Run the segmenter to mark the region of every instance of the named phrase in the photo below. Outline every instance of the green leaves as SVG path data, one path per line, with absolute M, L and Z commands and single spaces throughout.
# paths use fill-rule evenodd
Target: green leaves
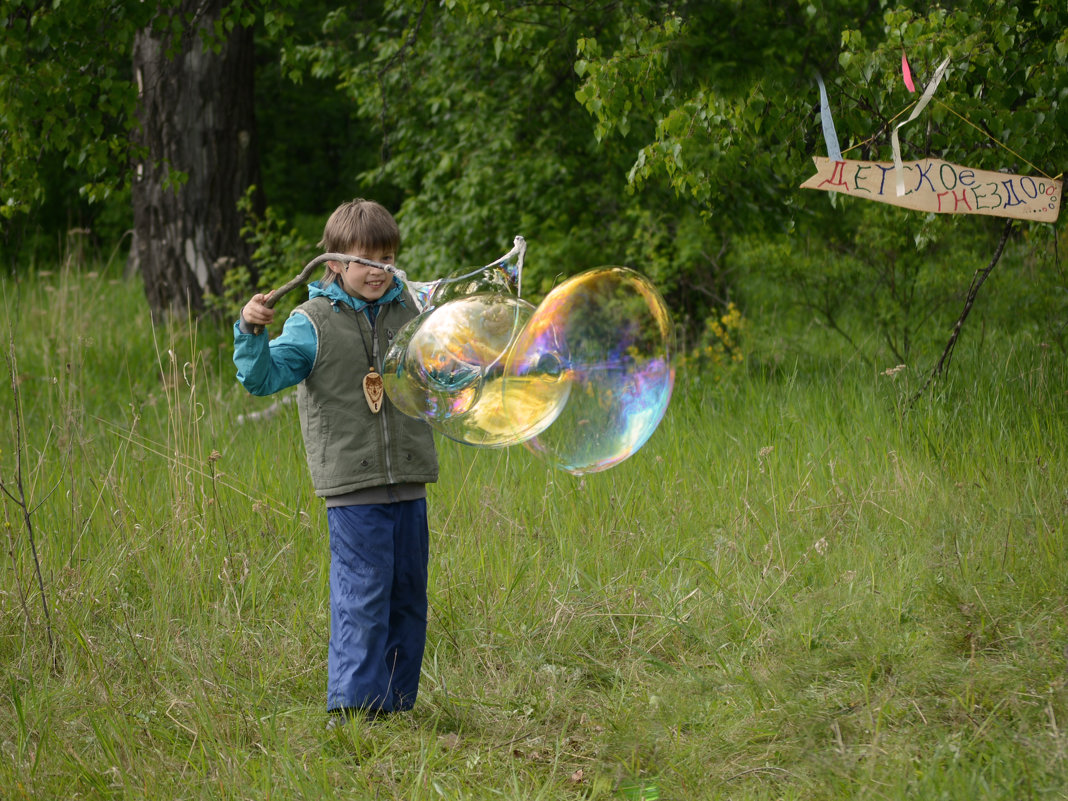
M 602 230 L 605 206 L 619 203 L 627 161 L 615 164 L 596 153 L 588 115 L 573 98 L 580 79 L 575 69 L 577 40 L 585 38 L 595 47 L 594 32 L 616 24 L 614 18 L 606 22 L 601 7 L 588 2 L 569 9 L 512 2 L 458 2 L 437 6 L 416 0 L 392 0 L 374 20 L 349 19 L 343 35 L 325 26 L 323 36 L 286 52 L 285 57 L 330 74 L 364 120 L 375 125 L 381 138 L 382 162 L 359 177 L 366 186 L 405 188 L 399 216 L 407 236 L 403 257 L 413 274 L 425 275 L 489 261 L 508 248 L 517 233 L 549 250 L 578 225 Z M 584 260 L 597 256 L 588 243 L 567 244 L 568 258 L 555 258 L 545 249 L 541 263 L 548 277 L 580 266 L 572 252 L 585 246 Z M 537 258 L 530 258 L 529 280 L 540 283 Z
M 335 202 L 343 186 L 380 197 L 399 213 L 408 240 L 403 257 L 422 278 L 497 257 L 521 233 L 531 242 L 528 277 L 540 288 L 585 267 L 620 259 L 673 264 L 679 276 L 719 275 L 720 258 L 693 255 L 727 253 L 736 234 L 832 224 L 817 214 L 833 196 L 813 198 L 797 189 L 815 153 L 823 152 L 815 74 L 825 79 L 840 140 L 850 158 L 889 159 L 889 132 L 916 99 L 902 83 L 900 61 L 904 47 L 921 92 L 941 59 L 951 54 L 951 68 L 924 116 L 902 130 L 902 152 L 993 169 L 1056 173 L 1067 157 L 1068 97 L 1062 66 L 1068 56 L 1068 10 L 1061 3 L 965 2 L 922 8 L 871 0 L 758 4 L 734 0 L 682 3 L 634 0 L 618 3 L 531 4 L 520 0 L 394 0 L 348 5 L 277 0 L 250 4 L 233 0 L 213 33 L 219 38 L 236 25 L 257 22 L 261 58 L 274 81 L 303 80 L 303 86 L 267 98 L 261 113 L 261 154 L 272 164 L 286 213 Z M 0 16 L 0 214 L 9 217 L 41 204 L 48 181 L 42 166 L 78 177 L 70 192 L 97 202 L 115 196 L 128 178 L 128 135 L 137 98 L 128 57 L 137 28 L 154 22 L 179 35 L 189 21 L 177 1 L 93 0 L 41 4 L 8 2 Z M 331 174 L 310 200 L 292 176 L 319 175 L 310 163 Z M 675 304 L 692 303 L 681 280 Z M 650 220 L 663 227 L 662 237 L 649 235 Z
M 105 196 L 121 182 L 117 177 L 125 168 L 125 162 L 116 170 L 110 141 L 124 136 L 136 96 L 121 49 L 132 43 L 133 29 L 122 25 L 125 8 L 105 1 L 87 4 L 55 3 L 42 7 L 24 1 L 6 4 L 6 19 L 0 16 L 0 49 L 4 64 L 0 85 L 0 114 L 5 132 L 0 138 L 0 159 L 4 199 L 0 211 L 5 217 L 28 210 L 43 200 L 42 163 L 56 158 L 83 177 L 80 193 L 94 200 Z M 143 22 L 142 12 L 131 5 L 129 22 Z
M 0 215 L 8 218 L 42 204 L 50 178 L 59 166 L 74 176 L 78 195 L 92 202 L 104 201 L 129 184 L 131 158 L 129 134 L 136 122 L 137 80 L 130 68 L 134 36 L 149 25 L 178 37 L 187 31 L 196 12 L 191 3 L 178 0 L 91 0 L 39 3 L 28 0 L 10 0 L 0 10 L 0 181 Z M 265 30 L 281 38 L 291 23 L 297 0 L 275 0 L 269 6 L 236 1 L 229 3 L 212 35 L 219 41 L 236 25 L 254 24 L 261 13 Z
M 610 135 L 626 136 L 630 133 L 635 109 L 644 109 L 647 100 L 645 88 L 661 76 L 668 63 L 668 49 L 674 37 L 679 34 L 682 25 L 680 17 L 671 15 L 662 21 L 650 20 L 640 16 L 625 16 L 619 21 L 618 48 L 611 56 L 604 57 L 598 41 L 592 38 L 579 38 L 576 44 L 576 54 L 585 57 L 576 61 L 575 73 L 585 79 L 574 96 L 596 119 L 595 136 L 599 141 Z
M 746 215 L 754 202 L 769 215 L 782 208 L 783 184 L 761 179 L 751 168 L 762 162 L 803 164 L 818 142 L 812 73 L 818 69 L 826 78 L 842 144 L 862 144 L 866 155 L 889 158 L 889 129 L 916 96 L 908 95 L 900 76 L 901 50 L 905 46 L 919 84 L 926 85 L 937 63 L 951 53 L 952 67 L 923 123 L 905 128 L 903 146 L 913 152 L 995 168 L 1011 165 L 1021 157 L 1029 163 L 1052 165 L 1065 160 L 1063 138 L 1049 136 L 1068 124 L 1055 89 L 1057 68 L 1068 52 L 1068 13 L 1043 3 L 1031 17 L 1021 17 L 1014 2 L 973 3 L 947 10 L 936 6 L 923 15 L 902 7 L 888 7 L 880 19 L 864 13 L 857 2 L 824 4 L 817 15 L 813 4 L 774 8 L 747 7 L 726 26 L 733 3 L 711 3 L 688 9 L 685 17 L 670 17 L 662 24 L 632 13 L 612 47 L 605 37 L 578 40 L 576 72 L 584 79 L 576 95 L 595 121 L 598 139 L 630 133 L 636 108 L 656 121 L 628 175 L 637 188 L 657 174 L 667 177 L 677 192 L 701 202 L 714 215 Z M 728 195 L 715 187 L 743 178 Z

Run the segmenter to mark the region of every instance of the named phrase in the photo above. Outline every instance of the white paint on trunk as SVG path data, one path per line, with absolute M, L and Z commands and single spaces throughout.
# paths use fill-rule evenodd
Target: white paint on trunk
M 203 249 L 197 246 L 197 243 L 193 239 L 187 238 L 185 241 L 185 256 L 186 262 L 196 275 L 199 286 L 203 288 L 208 286 L 209 269 L 207 262 L 203 256 Z

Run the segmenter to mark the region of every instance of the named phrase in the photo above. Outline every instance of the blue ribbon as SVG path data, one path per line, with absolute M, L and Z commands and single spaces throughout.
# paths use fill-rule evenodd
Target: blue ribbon
M 831 161 L 842 161 L 842 156 L 829 105 L 826 89 L 821 76 L 817 73 L 817 79 L 820 93 L 821 115 L 822 130 L 825 140 L 828 157 Z

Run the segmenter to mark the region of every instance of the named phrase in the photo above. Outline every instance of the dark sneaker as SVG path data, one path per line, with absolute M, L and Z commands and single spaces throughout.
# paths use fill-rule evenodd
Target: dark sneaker
M 376 709 L 346 708 L 339 708 L 328 711 L 329 718 L 326 724 L 326 729 L 329 731 L 343 727 L 350 721 L 354 720 L 368 722 L 372 722 L 380 718 L 385 717 L 388 713 L 382 710 Z

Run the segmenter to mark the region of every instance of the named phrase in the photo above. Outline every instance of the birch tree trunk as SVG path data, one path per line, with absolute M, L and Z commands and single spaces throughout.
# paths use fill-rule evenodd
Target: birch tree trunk
M 235 264 L 248 263 L 249 249 L 240 236 L 242 220 L 236 205 L 249 186 L 259 182 L 253 97 L 254 50 L 252 29 L 238 26 L 218 37 L 212 32 L 225 4 L 219 0 L 182 0 L 154 26 L 140 30 L 134 40 L 133 63 L 138 89 L 138 128 L 133 135 L 137 149 L 132 190 L 134 225 L 129 268 L 141 271 L 153 319 L 159 321 L 167 315 L 202 312 L 206 293 L 221 294 L 224 271 Z

